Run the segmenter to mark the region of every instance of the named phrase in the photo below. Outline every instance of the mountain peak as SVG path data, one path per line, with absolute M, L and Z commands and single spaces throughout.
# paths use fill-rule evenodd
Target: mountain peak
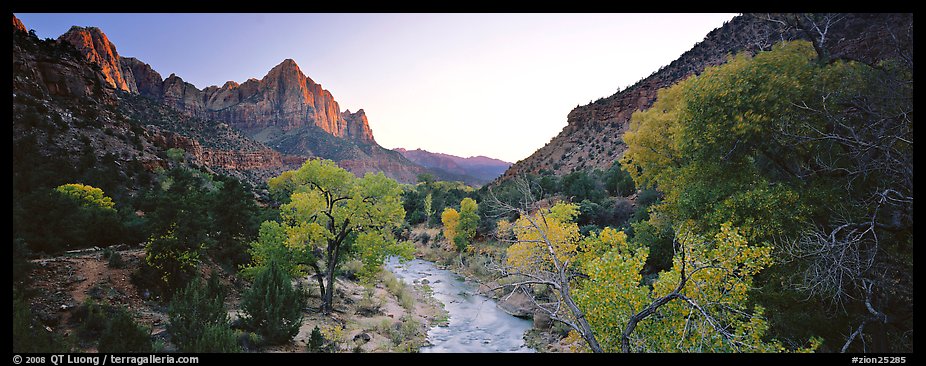
M 100 66 L 105 82 L 112 88 L 129 92 L 137 93 L 134 81 L 128 82 L 120 61 L 120 57 L 115 46 L 101 29 L 96 27 L 90 27 L 72 26 L 69 30 L 58 38 L 58 42 L 65 42 L 74 46 L 87 60 Z
M 275 74 L 273 75 L 282 74 L 296 74 L 301 76 L 301 78 L 305 78 L 305 74 L 301 70 L 297 63 L 293 59 L 287 58 L 277 65 L 271 69 L 268 75 Z

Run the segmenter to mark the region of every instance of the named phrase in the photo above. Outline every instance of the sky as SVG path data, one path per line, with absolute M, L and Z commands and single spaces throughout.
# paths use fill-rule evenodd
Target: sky
M 331 92 L 342 109 L 364 109 L 377 142 L 387 148 L 417 148 L 465 157 L 482 155 L 514 162 L 525 158 L 548 142 L 565 127 L 567 114 L 575 107 L 612 94 L 670 63 L 736 14 L 287 14 L 19 14 L 15 15 L 41 38 L 57 38 L 73 25 L 101 27 L 121 55 L 147 62 L 165 78 L 172 72 L 201 89 L 213 85 L 262 77 L 273 67 L 288 58 L 293 58 L 305 74 Z

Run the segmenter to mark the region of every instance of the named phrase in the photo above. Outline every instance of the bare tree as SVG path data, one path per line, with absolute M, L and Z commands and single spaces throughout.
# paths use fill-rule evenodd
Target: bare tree
M 542 210 L 538 210 L 542 204 L 536 197 L 528 180 L 522 177 L 515 177 L 512 184 L 516 191 L 519 203 L 513 204 L 500 200 L 490 187 L 489 192 L 489 203 L 497 212 L 514 212 L 528 221 L 531 227 L 540 233 L 540 242 L 552 256 L 552 268 L 538 268 L 530 273 L 513 269 L 506 266 L 496 266 L 502 277 L 514 279 L 514 282 L 504 284 L 491 289 L 496 290 L 507 287 L 511 288 L 510 296 L 519 290 L 525 293 L 537 309 L 546 313 L 552 319 L 563 323 L 579 333 L 593 352 L 599 353 L 603 351 L 582 311 L 572 298 L 571 289 L 573 279 L 581 274 L 574 271 L 569 260 L 561 261 L 555 254 L 555 245 L 546 232 L 546 217 Z M 529 287 L 534 285 L 545 286 L 555 291 L 552 299 L 541 299 L 533 295 Z M 540 221 L 531 215 L 534 211 L 540 213 Z
M 845 195 L 843 203 L 829 208 L 830 217 L 790 239 L 782 239 L 779 246 L 790 259 L 801 264 L 804 270 L 797 274 L 797 285 L 809 295 L 829 300 L 843 308 L 851 301 L 865 313 L 857 316 L 859 324 L 848 335 L 842 351 L 846 352 L 854 341 L 864 341 L 865 327 L 873 322 L 885 325 L 903 321 L 888 315 L 887 306 L 908 303 L 912 314 L 912 261 L 908 263 L 903 252 L 907 240 L 912 241 L 913 217 L 913 113 L 912 90 L 912 62 L 911 58 L 889 67 L 873 67 L 867 71 L 865 88 L 850 88 L 822 85 L 815 92 L 816 100 L 797 101 L 792 104 L 800 113 L 781 119 L 776 135 L 777 144 L 797 153 L 786 169 L 793 178 L 805 184 L 821 180 L 841 182 Z M 839 18 L 831 17 L 813 27 L 820 42 L 824 42 L 829 24 Z

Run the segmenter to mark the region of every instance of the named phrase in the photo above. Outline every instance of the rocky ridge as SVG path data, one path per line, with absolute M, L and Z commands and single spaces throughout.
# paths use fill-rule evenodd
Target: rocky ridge
M 77 166 L 88 162 L 109 161 L 124 170 L 119 174 L 137 173 L 137 167 L 150 171 L 169 166 L 162 153 L 168 148 L 181 148 L 188 152 L 192 162 L 259 184 L 266 178 L 301 163 L 304 159 L 293 165 L 293 159 L 248 138 L 226 125 L 198 118 L 187 117 L 168 107 L 132 92 L 131 88 L 119 89 L 120 81 L 130 84 L 135 79 L 122 73 L 108 73 L 96 62 L 107 61 L 109 70 L 136 69 L 141 77 L 149 72 L 157 75 L 150 67 L 133 59 L 122 58 L 120 63 L 108 63 L 118 54 L 103 34 L 90 30 L 78 39 L 90 40 L 83 51 L 67 42 L 43 41 L 23 31 L 13 16 L 13 131 L 14 149 L 36 150 L 31 153 Z
M 288 58 L 274 67 L 261 79 L 252 78 L 242 83 L 229 81 L 221 86 L 211 86 L 201 89 L 172 73 L 165 79 L 149 65 L 134 58 L 120 56 L 105 34 L 99 28 L 74 26 L 58 39 L 59 43 L 71 45 L 91 63 L 99 67 L 107 88 L 121 91 L 126 99 L 142 96 L 178 111 L 187 118 L 210 120 L 241 132 L 252 139 L 275 150 L 262 158 L 258 152 L 236 153 L 230 150 L 207 150 L 192 155 L 206 164 L 233 170 L 275 167 L 279 164 L 312 157 L 330 158 L 358 175 L 371 171 L 382 171 L 389 177 L 408 183 L 415 182 L 417 175 L 428 171 L 405 158 L 383 148 L 376 143 L 365 110 L 342 111 L 331 93 L 303 73 L 294 60 Z M 195 140 L 203 142 L 210 136 L 199 134 Z M 197 149 L 190 142 L 188 148 Z
M 496 159 L 483 156 L 474 156 L 465 158 L 448 154 L 430 152 L 422 149 L 409 150 L 402 148 L 392 149 L 398 152 L 416 164 L 429 168 L 442 171 L 452 175 L 460 176 L 464 182 L 469 183 L 471 182 L 480 185 L 488 183 L 501 175 L 507 168 L 511 166 L 511 163 Z

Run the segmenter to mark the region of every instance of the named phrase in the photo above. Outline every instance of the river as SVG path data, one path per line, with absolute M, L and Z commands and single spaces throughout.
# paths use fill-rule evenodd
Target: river
M 386 268 L 407 284 L 426 283 L 433 291 L 433 297 L 442 303 L 449 314 L 449 324 L 445 326 L 435 326 L 428 331 L 428 340 L 431 345 L 420 348 L 421 353 L 433 352 L 486 353 L 509 352 L 536 352 L 524 344 L 523 334 L 532 327 L 532 321 L 511 316 L 497 307 L 495 301 L 482 295 L 476 294 L 477 286 L 460 276 L 450 271 L 437 268 L 434 263 L 418 259 L 414 259 L 402 264 L 394 257 L 386 261 Z

